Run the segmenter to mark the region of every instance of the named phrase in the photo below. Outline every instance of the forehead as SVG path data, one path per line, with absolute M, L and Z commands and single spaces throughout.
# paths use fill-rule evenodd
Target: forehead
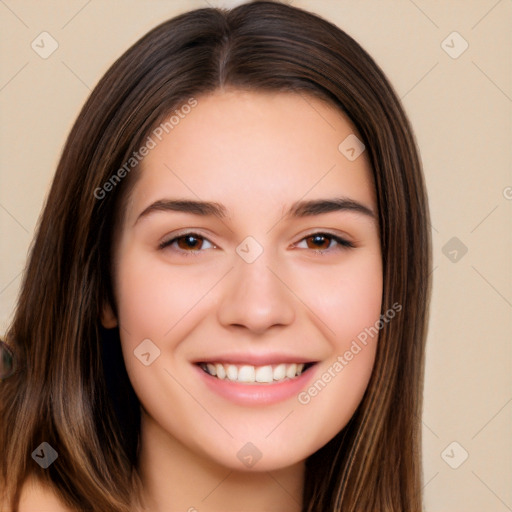
M 151 131 L 152 148 L 141 163 L 139 177 L 132 191 L 127 214 L 132 216 L 150 202 L 169 197 L 182 197 L 217 201 L 234 210 L 252 208 L 259 209 L 280 208 L 301 198 L 312 199 L 327 196 L 342 195 L 374 206 L 374 196 L 370 165 L 364 152 L 356 159 L 349 158 L 345 146 L 360 138 L 349 120 L 335 107 L 319 99 L 296 93 L 251 92 L 234 90 L 198 97 L 195 107 L 172 113 L 163 120 L 171 121 Z

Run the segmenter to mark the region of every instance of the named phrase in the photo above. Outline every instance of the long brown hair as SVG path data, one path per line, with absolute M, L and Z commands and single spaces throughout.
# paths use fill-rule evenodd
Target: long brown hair
M 110 269 L 113 234 L 121 203 L 137 173 L 135 168 L 126 179 L 112 180 L 163 117 L 190 100 L 224 87 L 248 90 L 293 92 L 319 97 L 336 106 L 350 118 L 364 142 L 373 172 L 378 207 L 383 268 L 383 313 L 399 302 L 404 310 L 381 329 L 373 373 L 361 404 L 347 426 L 329 443 L 307 459 L 302 512 L 420 511 L 422 507 L 420 441 L 424 349 L 430 288 L 430 239 L 428 207 L 422 172 L 410 125 L 393 89 L 376 63 L 353 39 L 331 23 L 306 11 L 273 1 L 257 1 L 228 10 L 205 8 L 186 13 L 157 26 L 120 57 L 102 78 L 83 107 L 65 145 L 31 251 L 13 323 L 5 337 L 18 357 L 18 373 L 0 383 L 0 486 L 15 508 L 21 485 L 30 474 L 49 484 L 73 509 L 129 512 L 136 469 L 140 422 L 138 403 L 123 365 L 118 331 L 102 329 L 99 316 L 105 303 L 115 308 Z M 44 440 L 58 452 L 58 460 L 44 471 L 33 461 L 30 453 Z

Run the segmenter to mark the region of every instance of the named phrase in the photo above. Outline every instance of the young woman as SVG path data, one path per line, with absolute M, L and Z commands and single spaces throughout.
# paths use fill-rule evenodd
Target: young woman
M 65 146 L 31 252 L 16 313 L 5 341 L 15 355 L 15 371 L 0 383 L 0 425 L 2 510 L 195 511 L 411 512 L 421 510 L 420 423 L 424 351 L 429 293 L 430 246 L 426 192 L 411 129 L 397 97 L 380 69 L 354 40 L 324 19 L 288 5 L 263 0 L 229 10 L 203 9 L 183 14 L 155 28 L 132 47 L 106 73 L 82 109 Z M 4 374 L 12 359 L 4 352 Z

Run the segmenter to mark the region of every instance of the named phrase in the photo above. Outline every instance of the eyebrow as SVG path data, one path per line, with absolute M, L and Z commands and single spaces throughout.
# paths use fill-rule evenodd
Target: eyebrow
M 324 199 L 301 201 L 292 204 L 283 217 L 296 217 L 300 218 L 314 216 L 334 212 L 346 211 L 360 214 L 375 219 L 376 216 L 372 209 L 352 199 L 340 197 L 340 198 Z M 218 203 L 214 202 L 191 200 L 183 200 L 163 199 L 155 202 L 150 205 L 141 212 L 137 218 L 136 223 L 142 218 L 156 212 L 172 211 L 192 214 L 200 216 L 214 216 L 223 220 L 227 215 L 227 211 L 225 207 Z

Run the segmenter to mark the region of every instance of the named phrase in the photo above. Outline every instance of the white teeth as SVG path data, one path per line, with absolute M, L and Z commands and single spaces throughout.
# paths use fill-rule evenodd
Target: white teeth
M 302 363 L 279 364 L 274 366 L 270 365 L 256 367 L 251 365 L 241 365 L 214 363 L 207 363 L 200 366 L 210 375 L 221 379 L 227 379 L 231 381 L 246 383 L 270 383 L 287 379 L 291 379 L 302 374 L 306 365 Z
M 238 368 L 234 365 L 227 365 L 226 370 L 226 374 L 228 379 L 233 381 L 237 380 L 238 376 Z
M 255 372 L 255 381 L 257 382 L 264 383 L 268 383 L 272 382 L 274 378 L 273 373 L 272 366 L 264 366 L 262 367 L 258 367 Z
M 254 382 L 255 380 L 255 370 L 254 366 L 250 366 L 246 365 L 239 368 L 238 373 L 238 379 L 236 379 L 240 382 Z
M 293 363 L 287 367 L 286 371 L 286 375 L 288 378 L 292 378 L 296 375 L 297 369 L 297 365 L 294 363 Z
M 286 365 L 284 364 L 280 364 L 274 368 L 273 375 L 274 380 L 281 380 L 285 378 L 286 374 Z
M 226 375 L 226 373 L 223 365 L 221 364 L 217 364 L 215 365 L 216 371 L 216 376 L 220 379 L 225 379 Z

